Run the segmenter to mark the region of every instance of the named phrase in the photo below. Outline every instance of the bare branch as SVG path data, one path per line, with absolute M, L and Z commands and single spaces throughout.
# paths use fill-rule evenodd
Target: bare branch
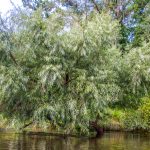
M 90 0 L 92 1 L 94 5 L 96 10 L 100 13 L 101 13 L 101 12 L 96 2 L 94 1 L 96 0 Z

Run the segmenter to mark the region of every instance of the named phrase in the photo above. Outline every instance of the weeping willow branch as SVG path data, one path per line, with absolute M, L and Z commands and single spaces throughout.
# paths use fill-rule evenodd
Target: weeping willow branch
M 10 32 L 8 28 L 5 24 L 4 21 L 0 15 L 0 22 L 3 29 L 0 28 L 0 30 L 4 35 L 5 40 L 6 39 L 9 44 L 9 55 L 13 62 L 17 65 L 18 65 L 18 64 L 15 57 L 14 56 L 11 52 L 10 50 L 12 46 L 12 44 L 10 40 L 10 37 L 8 33 L 12 32 L 11 31 Z
M 10 51 L 9 53 L 10 57 L 17 66 L 18 64 L 14 56 Z

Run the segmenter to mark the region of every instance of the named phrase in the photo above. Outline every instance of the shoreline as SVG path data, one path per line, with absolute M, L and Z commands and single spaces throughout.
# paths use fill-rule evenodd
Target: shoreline
M 68 137 L 79 138 L 96 138 L 95 136 L 95 132 L 91 132 L 91 134 L 89 136 L 85 135 L 83 135 L 71 133 L 68 134 L 64 132 L 57 132 L 46 130 L 41 130 L 43 129 L 38 130 L 29 128 L 25 130 L 21 130 L 21 131 L 13 129 L 14 128 L 0 128 L 0 132 L 7 133 L 21 134 L 30 135 L 34 135 L 49 136 L 58 136 L 64 138 Z M 120 133 L 119 132 L 126 133 L 130 133 L 145 134 L 143 135 L 147 134 L 150 135 L 150 131 L 146 130 L 131 130 L 119 129 L 121 130 L 117 129 L 110 129 L 106 128 L 105 130 L 104 128 L 104 133 L 114 132 L 118 133 L 116 132 Z

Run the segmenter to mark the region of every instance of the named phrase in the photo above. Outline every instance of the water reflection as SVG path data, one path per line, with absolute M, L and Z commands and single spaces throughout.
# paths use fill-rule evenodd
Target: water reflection
M 149 150 L 150 148 L 150 136 L 140 135 L 141 134 L 121 133 L 105 133 L 103 137 L 100 139 L 76 138 L 68 137 L 66 138 L 53 136 L 29 135 L 18 134 L 6 133 L 0 133 L 0 150 Z

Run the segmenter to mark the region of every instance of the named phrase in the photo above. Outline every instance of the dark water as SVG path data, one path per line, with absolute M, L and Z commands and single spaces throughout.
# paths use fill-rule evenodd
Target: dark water
M 0 133 L 0 150 L 150 150 L 150 136 L 137 134 L 125 133 L 105 133 L 103 137 L 100 139 L 77 138 L 73 138 L 71 137 L 65 138 L 53 136 L 30 135 L 6 133 Z

